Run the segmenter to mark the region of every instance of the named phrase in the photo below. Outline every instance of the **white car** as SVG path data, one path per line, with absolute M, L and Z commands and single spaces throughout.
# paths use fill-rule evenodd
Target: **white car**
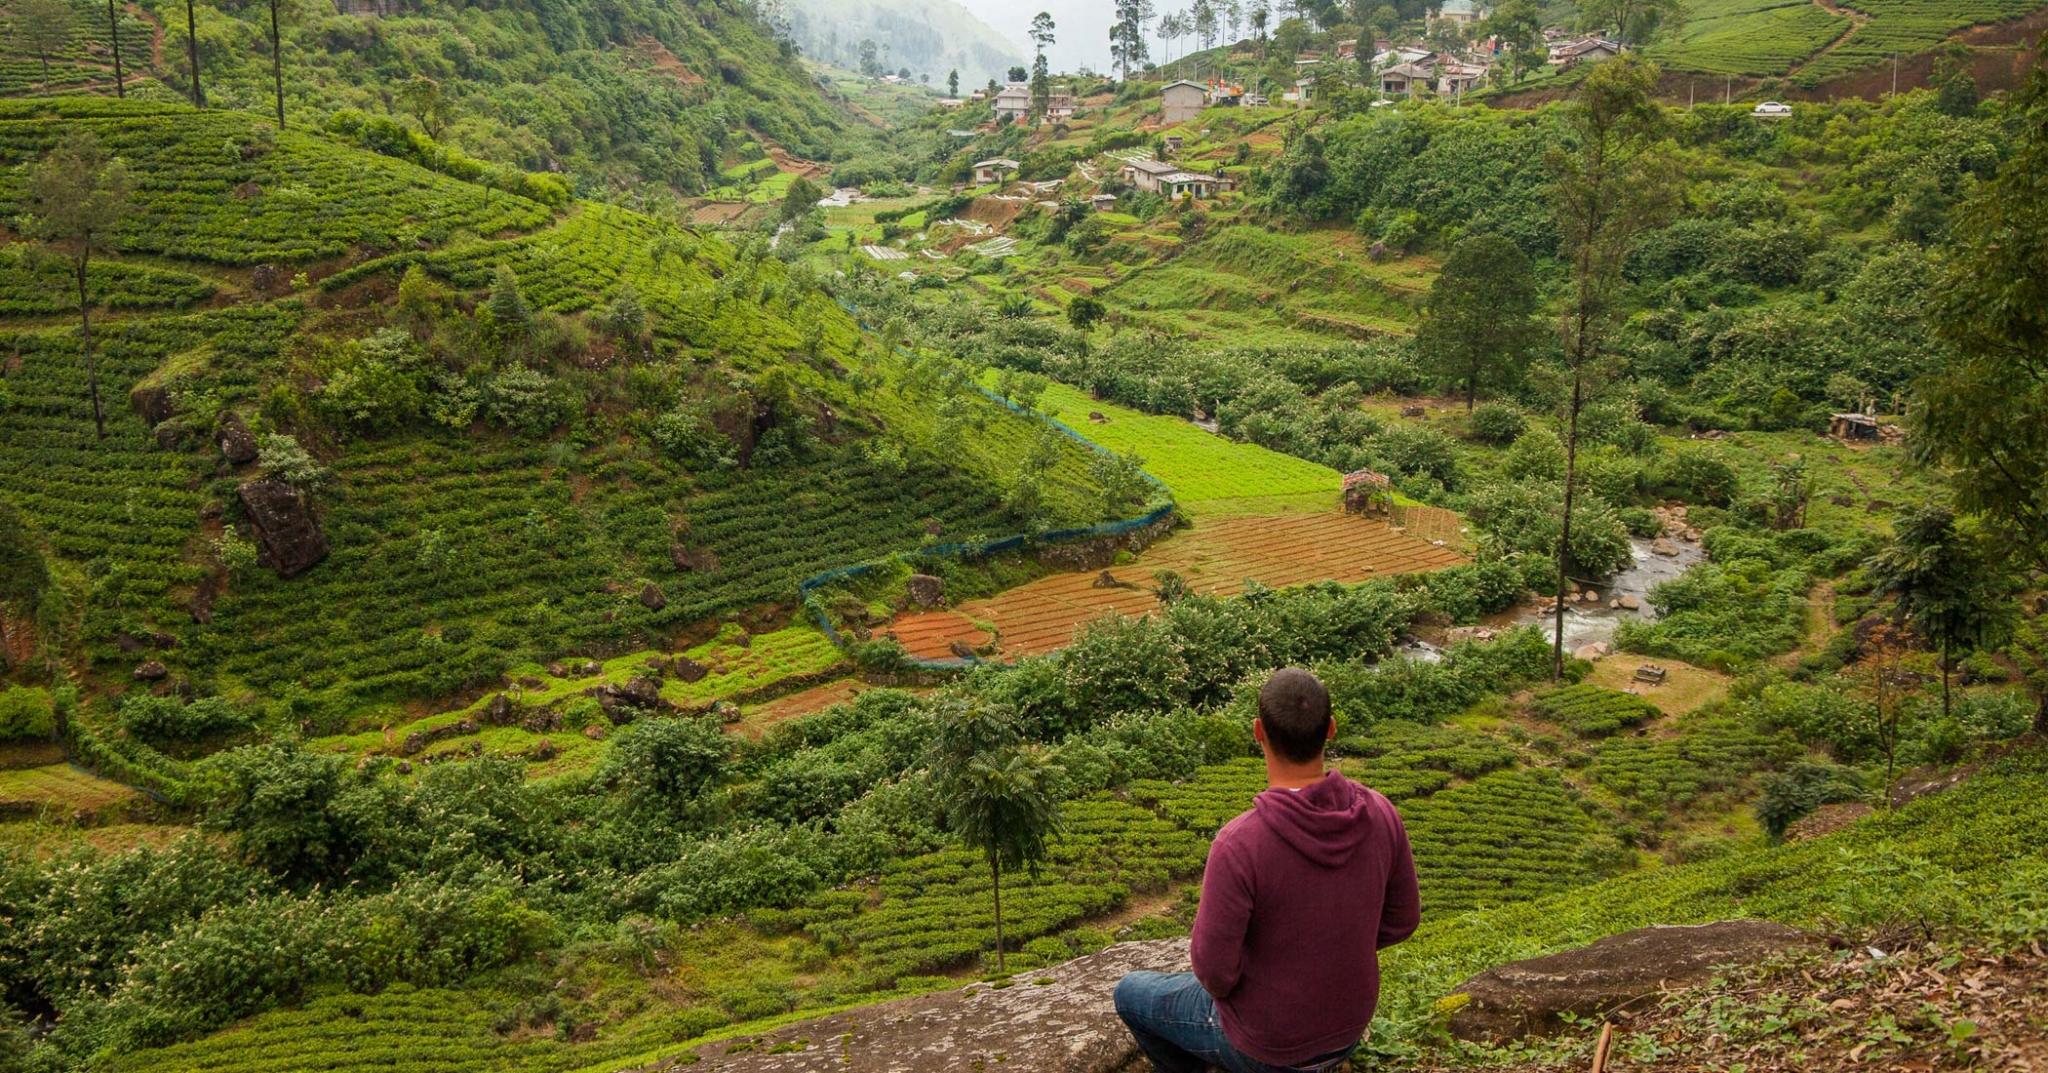
M 1780 118 L 1792 116 L 1793 110 L 1790 105 L 1775 101 L 1766 101 L 1756 105 L 1752 113 L 1754 117 L 1771 118 Z

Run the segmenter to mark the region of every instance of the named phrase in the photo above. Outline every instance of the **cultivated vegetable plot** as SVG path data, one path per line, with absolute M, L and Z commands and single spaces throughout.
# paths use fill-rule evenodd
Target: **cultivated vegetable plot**
M 988 868 L 980 855 L 961 849 L 949 849 L 890 864 L 874 890 L 835 890 L 815 896 L 803 908 L 767 919 L 801 927 L 829 951 L 856 951 L 884 978 L 923 973 L 965 962 L 993 948 L 994 921 Z M 1202 839 L 1137 806 L 1098 797 L 1066 805 L 1067 833 L 1053 843 L 1052 858 L 1037 874 L 1004 877 L 1005 939 L 1017 945 L 1114 909 L 1135 891 L 1156 891 L 1201 869 L 1207 848 Z
M 962 603 L 960 613 L 998 628 L 1000 651 L 1011 657 L 1049 652 L 1064 647 L 1085 623 L 1107 614 L 1146 615 L 1159 606 L 1149 589 L 1156 571 L 1173 570 L 1200 594 L 1237 595 L 1249 580 L 1274 588 L 1326 581 L 1356 583 L 1383 576 L 1437 569 L 1464 561 L 1456 552 L 1391 529 L 1386 523 L 1333 511 L 1312 514 L 1236 515 L 1199 521 L 1191 531 L 1177 534 L 1145 551 L 1135 564 L 1110 571 L 1123 587 L 1100 586 L 1100 571 L 1053 574 L 986 599 Z
M 1661 712 L 1656 706 L 1639 696 L 1591 684 L 1579 684 L 1552 691 L 1537 697 L 1531 707 L 1537 717 L 1566 729 L 1583 738 L 1605 737 L 1656 718 Z
M 437 174 L 400 160 L 345 148 L 323 137 L 295 131 L 277 133 L 256 116 L 228 111 L 200 112 L 172 105 L 79 98 L 0 102 L 0 217 L 19 213 L 27 175 L 17 166 L 36 159 L 72 129 L 89 129 L 128 165 L 137 182 L 133 211 L 118 233 L 121 248 L 205 262 L 242 265 L 271 261 L 299 263 L 342 255 L 355 248 L 388 249 L 440 243 L 461 231 L 484 236 L 542 226 L 554 213 L 540 203 Z

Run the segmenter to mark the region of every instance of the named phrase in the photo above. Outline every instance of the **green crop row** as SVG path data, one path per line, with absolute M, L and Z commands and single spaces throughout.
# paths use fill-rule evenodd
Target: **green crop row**
M 0 217 L 21 212 L 27 174 L 18 166 L 36 159 L 72 129 L 88 129 L 126 163 L 137 184 L 131 211 L 116 236 L 120 248 L 206 262 L 239 265 L 336 257 L 357 248 L 385 249 L 442 243 L 461 234 L 488 235 L 539 227 L 552 217 L 551 210 L 537 202 L 434 174 L 406 162 L 342 147 L 326 137 L 292 131 L 279 133 L 252 115 L 99 102 L 91 108 L 70 108 L 48 100 L 0 103 Z
M 1658 708 L 1642 697 L 1595 685 L 1583 683 L 1548 692 L 1537 697 L 1531 707 L 1536 716 L 1585 738 L 1605 737 L 1626 728 L 1638 726 L 1662 714 Z
M 215 285 L 190 273 L 111 261 L 95 261 L 88 272 L 88 298 L 96 307 L 113 310 L 149 310 L 186 307 L 213 296 Z M 75 283 L 68 263 L 58 258 L 36 258 L 22 244 L 0 248 L 0 318 L 43 316 L 75 313 L 77 305 Z

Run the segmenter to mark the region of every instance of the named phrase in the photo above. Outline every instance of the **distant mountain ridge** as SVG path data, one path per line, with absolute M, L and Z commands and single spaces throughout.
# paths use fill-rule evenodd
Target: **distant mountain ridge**
M 890 72 L 907 67 L 914 77 L 929 75 L 932 85 L 942 85 L 949 71 L 959 70 L 963 86 L 978 86 L 993 78 L 1002 78 L 1009 67 L 1029 62 L 1023 50 L 953 0 L 791 0 L 787 11 L 792 35 L 806 54 L 816 59 L 853 69 L 858 67 L 860 41 L 871 40 L 888 50 L 877 56 Z

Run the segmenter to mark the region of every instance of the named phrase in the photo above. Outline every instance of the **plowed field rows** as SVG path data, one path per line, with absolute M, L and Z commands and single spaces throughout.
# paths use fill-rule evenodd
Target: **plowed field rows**
M 958 658 L 951 646 L 955 642 L 963 642 L 970 648 L 978 648 L 990 639 L 987 633 L 967 617 L 954 611 L 929 611 L 901 616 L 890 625 L 887 632 L 895 637 L 909 654 L 919 658 L 937 660 Z
M 1226 517 L 1204 522 L 1147 550 L 1137 563 L 1111 571 L 1120 587 L 1098 587 L 1101 572 L 1056 574 L 959 608 L 961 615 L 996 626 L 1001 655 L 1011 658 L 1053 651 L 1067 644 L 1082 625 L 1109 612 L 1139 616 L 1155 609 L 1158 603 L 1150 591 L 1156 571 L 1171 570 L 1185 578 L 1193 590 L 1206 594 L 1237 594 L 1248 580 L 1276 588 L 1326 580 L 1354 583 L 1382 576 L 1439 569 L 1463 561 L 1454 551 L 1391 529 L 1384 522 L 1336 512 L 1313 514 Z

